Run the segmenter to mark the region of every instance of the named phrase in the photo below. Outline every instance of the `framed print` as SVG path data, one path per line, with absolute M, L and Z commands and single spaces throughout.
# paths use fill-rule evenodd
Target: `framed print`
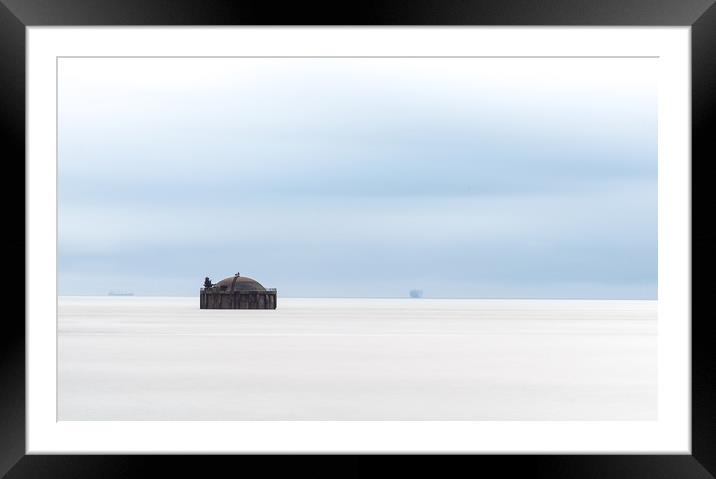
M 622 477 L 710 477 L 714 470 L 713 356 L 708 315 L 696 308 L 712 281 L 692 276 L 710 266 L 710 255 L 693 256 L 713 239 L 693 219 L 708 204 L 698 195 L 713 148 L 708 127 L 714 104 L 716 8 L 708 2 L 579 5 L 573 2 L 541 8 L 486 2 L 400 6 L 387 2 L 358 10 L 349 18 L 317 5 L 272 12 L 250 1 L 202 6 L 179 1 L 169 13 L 157 2 L 133 10 L 125 3 L 5 2 L 2 11 L 4 104 L 13 157 L 26 166 L 26 269 L 24 322 L 14 321 L 5 338 L 3 468 L 12 477 L 121 471 L 200 467 L 208 454 L 462 454 L 468 460 L 551 477 L 582 477 L 587 473 Z M 194 454 L 194 459 L 147 455 Z M 369 463 L 349 461 L 354 472 Z

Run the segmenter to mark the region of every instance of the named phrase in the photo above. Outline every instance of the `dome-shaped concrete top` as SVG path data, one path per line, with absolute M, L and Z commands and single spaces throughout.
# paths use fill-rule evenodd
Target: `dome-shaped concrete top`
M 213 285 L 222 289 L 225 287 L 227 291 L 266 291 L 266 289 L 258 282 L 248 277 L 244 277 L 237 275 L 224 279 Z

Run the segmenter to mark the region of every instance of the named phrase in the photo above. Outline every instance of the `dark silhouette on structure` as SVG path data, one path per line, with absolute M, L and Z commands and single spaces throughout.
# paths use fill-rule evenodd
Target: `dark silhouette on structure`
M 264 288 L 259 282 L 247 277 L 241 277 L 238 273 L 233 276 L 222 280 L 213 285 L 209 278 L 205 278 L 204 286 L 200 291 L 200 309 L 277 309 L 277 290 L 272 288 Z

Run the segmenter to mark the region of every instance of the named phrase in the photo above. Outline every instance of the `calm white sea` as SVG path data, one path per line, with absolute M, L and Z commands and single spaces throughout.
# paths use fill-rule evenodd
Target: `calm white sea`
M 656 301 L 362 299 L 280 299 L 276 311 L 224 310 L 199 310 L 198 298 L 98 297 L 60 297 L 59 302 L 58 341 L 58 408 L 60 420 L 640 420 L 657 418 L 657 317 Z

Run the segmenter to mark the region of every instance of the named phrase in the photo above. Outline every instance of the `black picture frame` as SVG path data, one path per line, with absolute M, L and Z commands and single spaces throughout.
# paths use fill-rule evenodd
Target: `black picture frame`
M 25 32 L 26 26 L 139 25 L 520 25 L 691 26 L 692 110 L 692 455 L 482 455 L 451 457 L 451 461 L 433 461 L 420 456 L 396 464 L 382 460 L 379 469 L 369 456 L 329 457 L 318 467 L 308 464 L 305 458 L 293 457 L 281 464 L 291 473 L 326 474 L 340 477 L 381 472 L 407 474 L 415 471 L 444 474 L 454 468 L 476 471 L 499 468 L 503 476 L 526 473 L 539 477 L 716 478 L 716 357 L 711 346 L 714 336 L 713 319 L 704 305 L 716 282 L 707 272 L 714 270 L 716 235 L 709 231 L 709 166 L 716 158 L 716 135 L 710 127 L 716 114 L 716 7 L 713 0 L 443 0 L 340 2 L 294 2 L 279 6 L 272 1 L 238 0 L 0 0 L 0 114 L 5 141 L 3 145 L 6 179 L 15 171 L 24 177 L 25 152 Z M 277 463 L 264 457 L 216 456 L 25 455 L 25 338 L 24 315 L 7 315 L 0 338 L 0 473 L 11 477 L 133 477 L 175 473 L 205 475 L 208 468 L 260 466 L 267 473 L 277 472 Z M 18 234 L 4 235 L 11 252 L 20 248 Z M 17 195 L 5 199 L 9 209 L 20 215 Z M 17 284 L 6 286 L 6 291 L 17 291 Z

